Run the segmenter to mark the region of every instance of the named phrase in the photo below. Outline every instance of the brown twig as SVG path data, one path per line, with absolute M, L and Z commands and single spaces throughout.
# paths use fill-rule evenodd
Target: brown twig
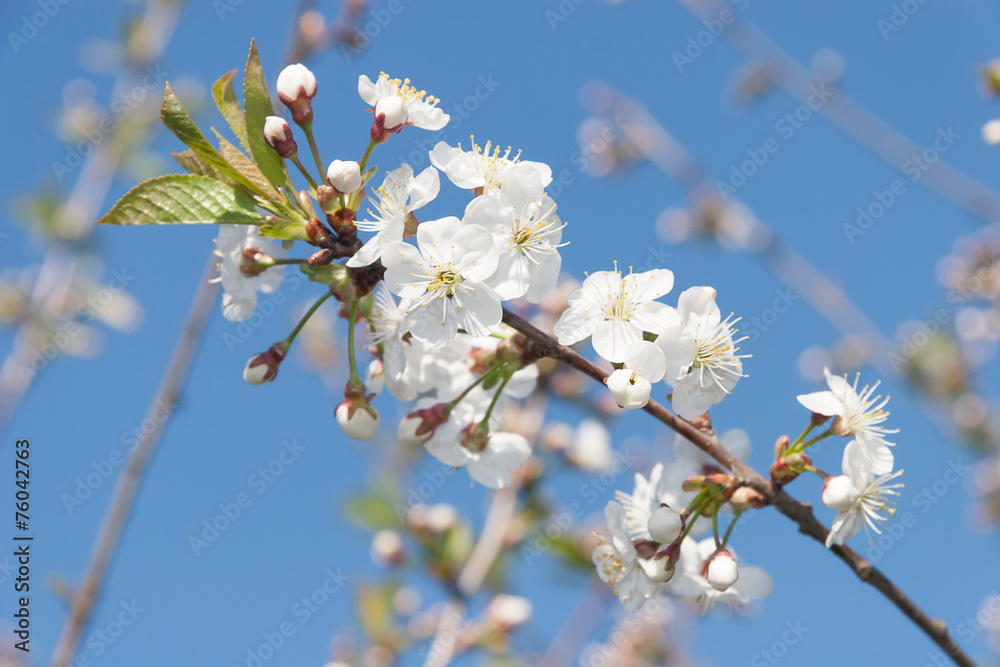
M 172 353 L 155 399 L 149 407 L 146 420 L 155 426 L 150 430 L 145 430 L 130 453 L 124 469 L 116 484 L 108 512 L 104 518 L 82 581 L 72 596 L 69 615 L 65 623 L 52 659 L 54 667 L 66 667 L 72 663 L 84 629 L 101 590 L 108 567 L 116 551 L 124 527 L 129 517 L 147 465 L 155 450 L 167 420 L 157 417 L 164 409 L 169 413 L 173 412 L 177 399 L 186 379 L 219 288 L 208 281 L 216 271 L 217 257 L 210 255 L 206 268 L 196 290 L 179 338 Z
M 690 441 L 725 467 L 741 482 L 757 490 L 780 512 L 798 524 L 800 532 L 824 544 L 829 531 L 815 518 L 810 506 L 794 499 L 778 486 L 774 485 L 745 463 L 735 458 L 716 437 L 704 432 L 651 399 L 644 410 L 652 416 Z M 963 667 L 976 667 L 971 660 L 950 637 L 945 622 L 932 619 L 872 564 L 847 547 L 833 546 L 830 550 L 848 565 L 860 579 L 877 589 L 909 618 L 957 664 Z M 559 344 L 555 339 L 541 331 L 519 316 L 505 309 L 502 321 L 531 340 L 545 356 L 558 360 L 603 384 L 607 376 L 600 368 L 573 350 Z
M 717 18 L 719 13 L 727 8 L 736 19 L 722 32 L 722 38 L 747 61 L 762 63 L 762 74 L 773 84 L 798 101 L 806 104 L 818 83 L 809 71 L 785 53 L 740 12 L 731 10 L 727 3 L 686 0 L 675 0 L 700 19 Z M 925 150 L 858 105 L 831 84 L 825 83 L 831 94 L 826 101 L 816 106 L 816 112 L 861 146 L 895 169 L 902 171 L 905 165 Z M 1000 194 L 940 159 L 928 165 L 920 180 L 926 187 L 988 225 L 1000 218 Z

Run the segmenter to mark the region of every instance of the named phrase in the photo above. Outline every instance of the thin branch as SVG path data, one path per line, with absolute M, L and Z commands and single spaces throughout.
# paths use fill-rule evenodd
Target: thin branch
M 739 11 L 733 11 L 727 3 L 686 0 L 675 0 L 700 19 L 717 18 L 720 11 L 728 9 L 736 18 L 722 33 L 722 38 L 747 61 L 763 64 L 762 73 L 770 82 L 804 105 L 822 84 L 830 95 L 826 100 L 811 107 L 838 129 L 894 169 L 902 171 L 905 165 L 923 152 L 925 147 L 917 145 L 853 101 L 831 83 L 818 82 L 809 71 L 786 54 Z M 940 159 L 923 171 L 920 181 L 926 187 L 987 224 L 1000 220 L 1000 194 Z
M 217 285 L 208 281 L 216 270 L 217 258 L 211 255 L 195 292 L 179 338 L 172 353 L 156 396 L 149 408 L 146 421 L 154 425 L 151 431 L 144 431 L 130 454 L 124 469 L 115 486 L 111 503 L 100 529 L 83 580 L 72 596 L 70 611 L 63 628 L 52 660 L 54 667 L 66 667 L 72 663 L 84 630 L 103 585 L 109 565 L 116 551 L 124 527 L 129 517 L 147 465 L 155 450 L 167 420 L 157 416 L 165 409 L 169 415 L 177 405 L 177 398 L 185 382 L 217 294 Z
M 645 408 L 646 412 L 690 441 L 725 467 L 742 483 L 757 490 L 780 512 L 798 524 L 800 532 L 824 544 L 829 531 L 814 517 L 811 506 L 799 502 L 731 454 L 714 435 L 709 434 L 677 416 L 652 399 Z M 974 663 L 949 636 L 946 624 L 942 621 L 932 619 L 872 564 L 847 547 L 833 546 L 830 550 L 848 565 L 860 579 L 877 589 L 909 618 L 961 667 L 975 667 Z M 504 309 L 503 322 L 531 340 L 543 355 L 558 360 L 604 384 L 607 375 L 599 367 L 538 329 L 516 314 Z

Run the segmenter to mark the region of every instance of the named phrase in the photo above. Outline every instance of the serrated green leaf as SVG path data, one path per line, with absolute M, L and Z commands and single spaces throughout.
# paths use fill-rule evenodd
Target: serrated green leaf
M 213 128 L 212 129 L 220 144 L 220 152 L 224 159 L 247 180 L 255 185 L 255 190 L 273 200 L 277 195 L 270 183 L 252 160 Z
M 240 190 L 203 176 L 176 174 L 148 180 L 134 187 L 119 200 L 104 217 L 98 220 L 98 224 L 136 225 L 157 224 L 260 224 L 261 216 L 255 211 L 253 197 Z
M 233 82 L 236 73 L 235 69 L 220 77 L 212 86 L 212 95 L 215 102 L 236 137 L 245 150 L 249 152 L 251 150 L 249 145 L 245 119 L 235 94 Z
M 176 152 L 171 152 L 172 157 L 177 161 L 179 165 L 191 174 L 203 176 L 235 186 L 236 182 L 202 159 L 193 150 L 189 149 L 178 153 Z
M 257 190 L 257 186 L 243 176 L 225 160 L 219 151 L 212 145 L 198 128 L 167 83 L 161 110 L 161 119 L 165 126 L 169 129 L 186 145 L 204 161 L 223 174 L 231 178 L 251 191 Z
M 255 41 L 252 40 L 244 75 L 243 88 L 244 95 L 245 125 L 250 152 L 261 171 L 275 187 L 288 187 L 294 191 L 283 159 L 264 140 L 263 133 L 266 117 L 275 115 L 269 94 L 268 86 L 264 75 Z
M 346 278 L 346 268 L 341 264 L 334 263 L 320 266 L 314 266 L 307 264 L 299 264 L 300 271 L 309 277 L 309 280 L 321 284 L 332 284 Z

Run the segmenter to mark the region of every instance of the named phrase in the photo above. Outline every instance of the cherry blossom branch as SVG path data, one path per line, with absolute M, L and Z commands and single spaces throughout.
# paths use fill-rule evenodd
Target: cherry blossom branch
M 167 420 L 157 416 L 165 409 L 168 415 L 173 412 L 202 337 L 202 333 L 217 295 L 217 285 L 208 281 L 216 270 L 217 258 L 211 254 L 194 295 L 180 335 L 169 360 L 157 394 L 148 411 L 146 421 L 154 425 L 150 431 L 144 430 L 129 456 L 124 469 L 115 486 L 111 503 L 102 523 L 83 579 L 71 597 L 70 612 L 61 632 L 52 660 L 54 667 L 66 667 L 72 663 L 85 627 L 102 588 L 109 565 L 116 551 L 125 525 L 129 517 L 146 468 L 158 444 Z
M 644 410 L 656 419 L 687 439 L 730 471 L 744 485 L 754 488 L 781 513 L 798 524 L 800 532 L 824 544 L 829 531 L 815 517 L 810 506 L 791 497 L 779 486 L 773 484 L 748 465 L 734 457 L 721 443 L 716 436 L 675 415 L 656 401 L 650 400 Z M 849 548 L 835 545 L 830 550 L 849 566 L 860 580 L 874 587 L 907 616 L 960 667 L 976 667 L 974 663 L 950 637 L 944 621 L 932 619 L 871 563 Z M 560 361 L 603 384 L 607 375 L 601 368 L 571 349 L 561 345 L 553 338 L 514 313 L 504 308 L 503 322 L 525 336 L 535 345 L 540 355 Z

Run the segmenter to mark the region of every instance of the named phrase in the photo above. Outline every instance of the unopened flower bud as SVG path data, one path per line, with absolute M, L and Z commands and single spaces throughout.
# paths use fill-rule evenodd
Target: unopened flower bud
M 788 448 L 790 443 L 790 439 L 788 435 L 781 435 L 775 442 L 774 448 L 775 460 L 781 459 L 784 455 Z
M 728 550 L 718 550 L 708 560 L 706 564 L 705 576 L 711 586 L 721 592 L 725 591 L 738 580 L 738 569 L 735 559 Z
M 313 115 L 311 101 L 317 91 L 317 81 L 312 72 L 302 64 L 293 64 L 284 68 L 278 77 L 276 85 L 279 98 L 292 112 L 293 120 L 299 125 L 311 123 Z
M 813 412 L 811 415 L 811 423 L 816 426 L 824 424 L 831 417 L 819 413 Z
M 647 529 L 652 539 L 661 544 L 671 544 L 678 538 L 684 528 L 684 520 L 682 516 L 666 505 L 662 505 L 653 512 L 647 523 Z
M 779 485 L 788 484 L 799 476 L 799 473 L 787 465 L 781 460 L 775 460 L 770 467 L 770 478 L 772 483 Z
M 255 277 L 259 275 L 275 264 L 274 259 L 266 253 L 254 248 L 248 248 L 242 252 L 239 267 L 241 274 L 247 277 Z
M 619 407 L 627 409 L 637 409 L 645 407 L 649 402 L 652 386 L 650 382 L 641 376 L 635 377 L 633 371 L 626 369 L 615 370 L 606 380 L 608 388 Z
M 458 520 L 458 513 L 454 506 L 447 503 L 438 503 L 427 509 L 424 518 L 427 529 L 434 533 L 441 535 L 447 532 L 457 524 Z
M 523 624 L 531 618 L 533 611 L 532 603 L 523 597 L 506 594 L 499 594 L 492 599 L 486 608 L 485 615 L 492 625 L 503 632 L 508 632 L 514 628 Z
M 859 495 L 853 483 L 849 477 L 845 475 L 840 475 L 827 478 L 824 483 L 822 494 L 822 502 L 827 506 L 838 511 L 848 511 L 856 505 L 859 498 Z
M 327 181 L 339 194 L 348 194 L 357 191 L 362 185 L 362 179 L 359 162 L 351 161 L 342 161 L 338 159 L 333 161 L 329 166 L 327 172 Z
M 282 158 L 293 158 L 297 153 L 297 145 L 293 137 L 292 129 L 284 119 L 276 116 L 268 116 L 265 121 L 263 135 L 266 143 L 278 153 Z
M 767 503 L 766 499 L 761 493 L 749 486 L 743 486 L 736 489 L 730 498 L 729 502 L 736 511 L 744 510 L 750 508 L 759 508 L 764 507 Z
M 402 563 L 405 559 L 405 555 L 403 549 L 403 541 L 399 533 L 394 530 L 388 529 L 381 529 L 373 537 L 371 548 L 371 555 L 374 562 L 379 565 L 389 567 Z
M 287 353 L 287 346 L 283 343 L 275 343 L 266 352 L 256 354 L 250 358 L 244 370 L 243 376 L 245 381 L 253 385 L 260 385 L 271 381 L 276 377 L 280 364 Z
M 448 405 L 444 403 L 439 403 L 428 408 L 417 410 L 407 415 L 400 423 L 397 430 L 398 438 L 402 444 L 412 446 L 422 444 L 432 437 L 438 427 L 447 421 L 449 412 Z
M 338 406 L 335 413 L 337 421 L 346 435 L 354 439 L 364 441 L 370 440 L 376 433 L 379 422 L 379 417 L 377 412 L 367 401 L 364 397 L 347 399 Z
M 680 557 L 680 550 L 678 544 L 671 543 L 666 547 L 655 554 L 644 569 L 649 577 L 654 580 L 661 583 L 665 583 L 671 580 L 675 572 L 675 567 Z
M 401 98 L 396 96 L 390 96 L 379 100 L 374 107 L 374 114 L 377 118 L 384 115 L 383 127 L 390 131 L 394 131 L 404 124 L 408 118 L 408 113 L 405 104 Z

